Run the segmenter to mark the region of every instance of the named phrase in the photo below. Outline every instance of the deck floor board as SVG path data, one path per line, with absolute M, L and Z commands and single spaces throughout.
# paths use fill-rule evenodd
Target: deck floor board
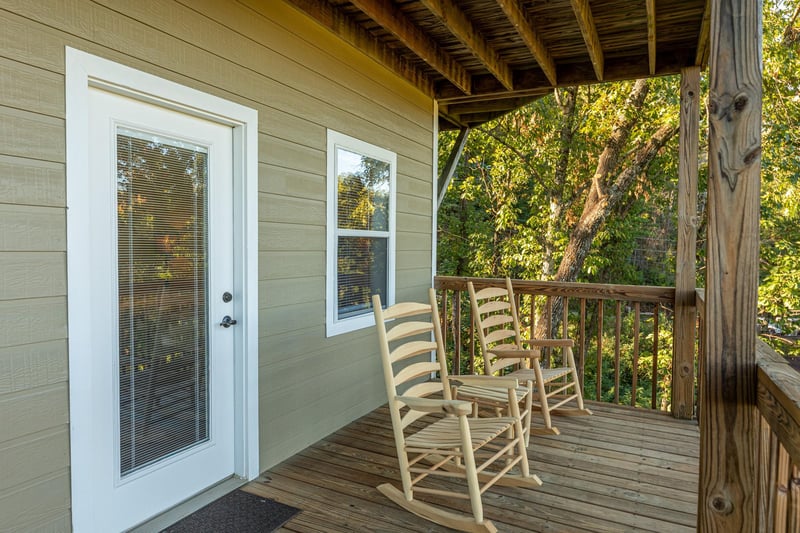
M 696 423 L 676 420 L 659 412 L 591 403 L 592 417 L 556 417 L 561 436 L 534 436 L 528 449 L 532 469 L 545 483 L 538 489 L 494 487 L 484 495 L 485 514 L 501 531 L 522 532 L 651 531 L 689 532 L 695 530 L 696 519 L 699 431 Z M 247 485 L 245 490 L 300 508 L 301 512 L 283 526 L 283 532 L 409 531 L 442 532 L 447 530 L 404 511 L 382 496 L 374 487 L 385 482 L 400 485 L 388 410 L 384 406 L 334 433 L 266 472 L 257 480 Z M 468 501 L 425 497 L 454 511 L 467 511 Z M 452 486 L 459 481 L 437 480 L 439 484 Z

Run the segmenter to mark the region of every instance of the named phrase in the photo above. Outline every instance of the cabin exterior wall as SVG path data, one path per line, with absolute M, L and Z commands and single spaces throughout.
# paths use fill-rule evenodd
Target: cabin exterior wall
M 259 382 L 260 469 L 266 469 L 386 401 L 372 328 L 325 338 L 326 206 L 326 133 L 329 128 L 370 142 L 397 153 L 397 211 L 396 300 L 424 299 L 432 278 L 433 168 L 435 157 L 434 102 L 427 96 L 282 2 L 198 0 L 182 1 L 73 0 L 32 2 L 0 0 L 0 187 L 0 345 L 0 530 L 59 531 L 70 530 L 70 494 L 66 258 L 65 47 L 72 47 L 256 109 L 259 115 Z

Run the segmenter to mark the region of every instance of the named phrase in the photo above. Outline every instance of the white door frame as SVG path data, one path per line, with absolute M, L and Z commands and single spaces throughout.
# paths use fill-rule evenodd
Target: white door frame
M 230 126 L 233 130 L 234 194 L 234 275 L 237 281 L 234 315 L 239 321 L 235 334 L 236 361 L 234 367 L 235 409 L 234 474 L 249 481 L 259 475 L 258 418 L 258 189 L 258 118 L 255 110 L 71 48 L 66 47 L 67 244 L 69 380 L 72 515 L 73 529 L 78 532 L 94 530 L 96 514 L 92 499 L 95 462 L 92 452 L 96 430 L 91 415 L 93 384 L 91 374 L 85 370 L 91 366 L 92 310 L 88 303 L 92 289 L 89 233 L 92 206 L 88 202 L 90 145 L 89 140 L 89 87 L 96 87 L 149 103 Z

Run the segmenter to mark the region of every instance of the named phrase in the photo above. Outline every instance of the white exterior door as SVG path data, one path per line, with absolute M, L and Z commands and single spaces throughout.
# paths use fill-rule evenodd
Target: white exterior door
M 93 321 L 91 348 L 92 404 L 96 441 L 95 501 L 96 523 L 105 531 L 120 531 L 149 518 L 234 473 L 234 333 L 236 329 L 234 308 L 233 167 L 233 128 L 99 89 L 91 89 L 89 106 L 91 206 L 93 222 L 88 236 L 92 255 L 90 316 L 69 318 Z

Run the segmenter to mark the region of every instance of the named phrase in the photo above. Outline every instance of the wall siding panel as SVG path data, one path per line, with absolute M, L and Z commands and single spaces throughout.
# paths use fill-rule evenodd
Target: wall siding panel
M 4 531 L 24 532 L 43 531 L 53 531 L 54 524 L 64 524 L 64 514 L 69 511 L 70 499 L 70 487 L 69 472 L 67 468 L 63 468 L 52 475 L 44 478 L 38 478 L 26 484 L 17 487 L 17 490 L 10 490 L 0 494 L 0 525 Z M 66 531 L 63 529 L 54 531 Z
M 0 348 L 0 395 L 32 389 L 38 387 L 66 382 L 68 374 L 68 364 L 67 345 L 65 340 L 57 340 L 4 348 Z
M 68 407 L 66 382 L 54 385 L 0 396 L 0 425 L 3 429 L 2 443 L 39 432 L 43 428 L 54 428 L 66 424 L 68 420 Z
M 38 113 L 52 116 L 58 118 L 64 118 L 65 106 L 64 93 L 62 89 L 64 82 L 63 76 L 18 62 L 0 58 L 0 105 L 21 109 L 36 109 Z
M 0 298 L 7 299 L 18 299 L 66 295 L 66 267 L 65 254 L 61 252 L 0 252 Z
M 0 413 L 0 530 L 65 531 L 70 523 L 66 286 L 64 46 L 70 46 L 257 109 L 259 113 L 259 357 L 261 466 L 264 470 L 386 401 L 371 328 L 329 338 L 325 338 L 326 208 L 326 129 L 333 129 L 395 151 L 398 157 L 397 299 L 425 299 L 430 280 L 433 105 L 431 99 L 280 0 L 265 2 L 250 0 L 97 0 L 44 0 L 40 2 L 0 0 L 0 195 L 0 322 Z
M 56 118 L 8 107 L 0 107 L 0 154 L 58 162 L 65 162 L 65 132 L 63 119 Z
M 0 197 L 1 203 L 64 207 L 66 203 L 66 181 L 64 164 L 14 157 L 0 154 Z
M 50 430 L 0 445 L 0 470 L 3 474 L 0 478 L 0 493 L 10 488 L 24 483 L 32 478 L 39 478 L 62 468 L 65 464 L 69 464 L 68 433 L 67 425 L 63 424 L 58 429 Z
M 12 205 L 14 204 L 0 204 L 0 251 L 18 251 L 22 252 L 35 251 L 66 251 L 65 213 L 63 209 L 46 207 Z

